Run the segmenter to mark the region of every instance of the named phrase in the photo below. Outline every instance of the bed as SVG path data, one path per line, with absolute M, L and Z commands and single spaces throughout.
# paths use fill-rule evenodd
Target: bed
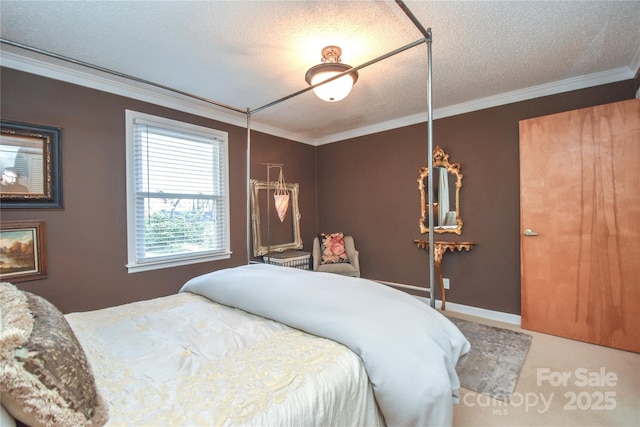
M 263 264 L 251 264 L 198 276 L 185 283 L 178 294 L 95 311 L 62 315 L 44 300 L 3 282 L 0 364 L 2 403 L 15 418 L 26 417 L 28 425 L 246 425 L 319 426 L 450 425 L 459 385 L 455 369 L 458 358 L 469 350 L 469 343 L 453 324 L 432 308 L 409 295 L 373 281 Z M 30 345 L 29 328 L 44 334 L 44 343 L 52 341 L 46 326 L 36 325 L 44 319 L 57 335 L 68 327 L 67 347 L 75 345 L 79 355 L 41 349 L 20 355 Z M 81 368 L 57 368 L 71 385 L 52 380 L 48 362 L 31 372 L 21 372 L 28 360 L 41 358 L 43 353 L 55 354 L 54 360 L 76 361 L 87 371 L 79 382 Z M 32 313 L 31 325 L 19 313 L 25 310 Z M 73 390 L 74 386 L 86 389 L 80 392 Z

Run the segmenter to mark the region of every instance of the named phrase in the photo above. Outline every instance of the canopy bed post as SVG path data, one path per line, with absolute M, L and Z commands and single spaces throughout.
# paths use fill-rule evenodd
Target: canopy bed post
M 251 195 L 250 183 L 251 147 L 251 119 L 250 110 L 248 107 L 246 111 L 247 131 L 246 165 L 246 241 L 247 264 L 249 264 L 251 260 L 251 216 L 250 193 Z
M 427 156 L 428 160 L 428 167 L 431 172 L 433 169 L 433 157 L 431 153 L 433 152 L 433 129 L 432 86 L 432 39 L 430 29 L 427 29 L 427 36 L 428 57 L 427 84 L 428 118 Z M 428 235 L 429 243 L 429 253 L 434 255 L 434 215 L 433 196 L 432 191 L 428 191 L 429 215 L 429 231 Z M 430 303 L 431 307 L 435 309 L 435 261 L 433 256 L 429 256 Z M 433 188 L 433 173 L 428 174 L 428 188 Z
M 433 134 L 432 130 L 433 118 L 432 95 L 432 39 L 431 28 L 425 29 L 415 16 L 404 3 L 402 0 L 396 0 L 396 3 L 424 36 L 427 44 L 427 55 L 428 59 L 427 70 L 427 104 L 428 102 L 427 121 L 428 126 L 427 135 L 427 163 L 429 172 L 433 170 Z M 428 239 L 429 253 L 434 255 L 434 219 L 433 198 L 432 191 L 428 191 L 428 220 L 429 224 Z M 429 285 L 430 303 L 431 307 L 435 308 L 435 296 L 434 292 L 435 286 L 435 265 L 434 256 L 429 256 Z M 433 173 L 428 173 L 428 188 L 433 188 Z

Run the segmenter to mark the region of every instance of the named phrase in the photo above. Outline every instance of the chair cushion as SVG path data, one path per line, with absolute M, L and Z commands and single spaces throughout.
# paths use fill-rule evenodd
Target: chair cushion
M 318 235 L 320 244 L 321 256 L 320 264 L 349 263 L 349 258 L 345 248 L 344 234 L 340 232 L 341 233 L 322 233 Z
M 41 297 L 20 290 L 10 283 L 0 283 L 0 389 L 3 405 L 13 417 L 32 427 L 43 426 L 103 426 L 108 418 L 107 409 L 97 389 L 94 378 L 84 351 L 62 313 L 50 303 Z
M 358 272 L 356 272 L 355 268 L 352 264 L 348 263 L 335 263 L 331 264 L 324 264 L 319 266 L 318 269 L 319 272 L 324 272 L 338 274 L 347 276 L 358 277 Z

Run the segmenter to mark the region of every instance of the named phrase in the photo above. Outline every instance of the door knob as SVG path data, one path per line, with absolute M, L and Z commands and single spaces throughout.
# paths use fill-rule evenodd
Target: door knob
M 524 231 L 524 235 L 527 236 L 538 236 L 538 233 L 530 229 L 525 229 Z

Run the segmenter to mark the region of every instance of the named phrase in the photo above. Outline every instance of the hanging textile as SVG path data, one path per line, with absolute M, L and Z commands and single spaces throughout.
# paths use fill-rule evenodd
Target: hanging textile
M 282 168 L 280 168 L 279 178 L 276 184 L 276 188 L 274 193 L 275 205 L 276 210 L 279 218 L 281 222 L 283 222 L 289 205 L 289 198 L 290 196 L 285 184 Z

